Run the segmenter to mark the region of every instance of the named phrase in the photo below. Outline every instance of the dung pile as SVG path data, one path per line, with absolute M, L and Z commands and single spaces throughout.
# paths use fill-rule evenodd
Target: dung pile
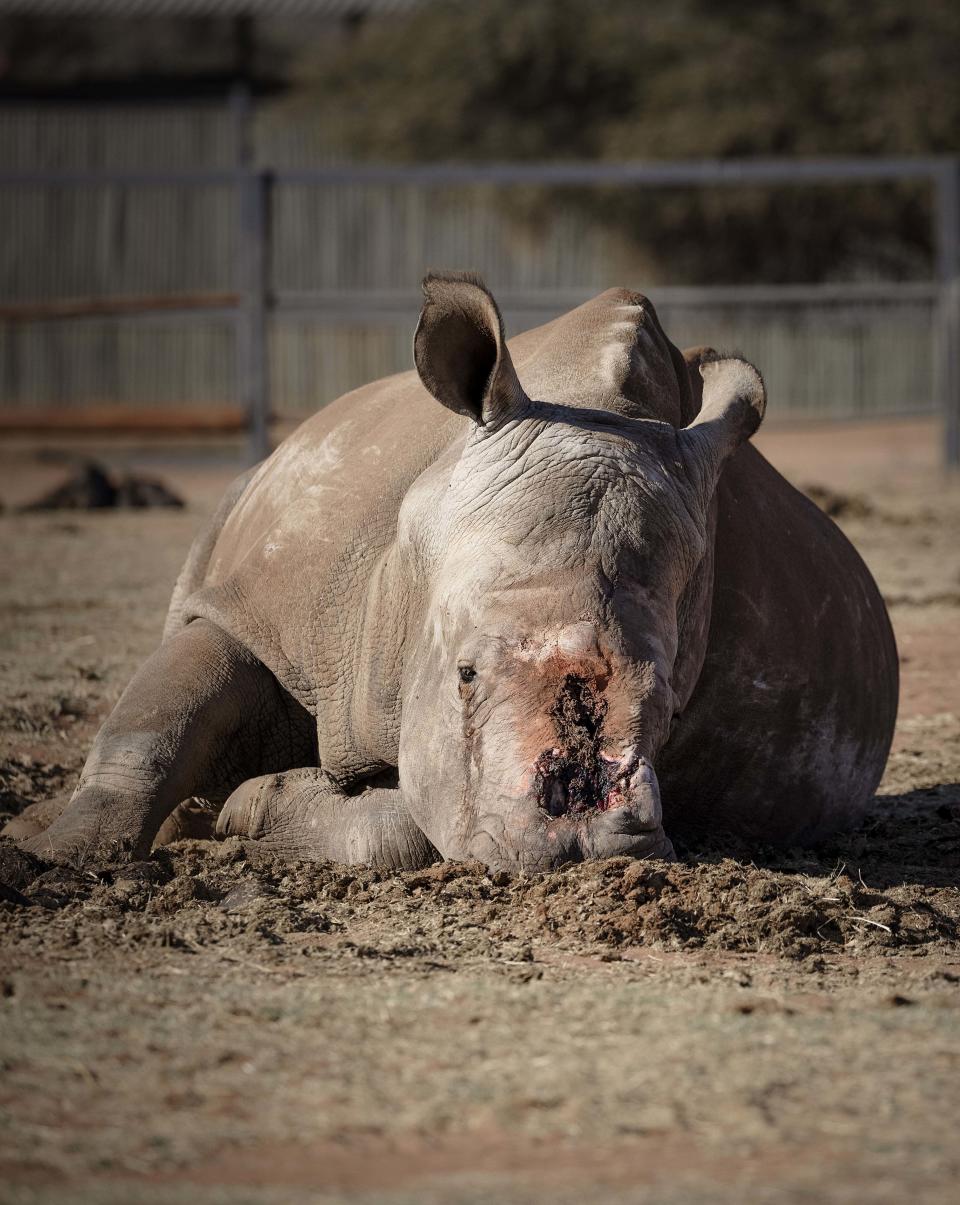
M 874 516 L 876 512 L 872 503 L 862 495 L 845 493 L 820 484 L 811 483 L 801 486 L 802 492 L 832 519 L 862 519 Z
M 101 465 L 92 460 L 81 465 L 70 478 L 36 500 L 20 508 L 24 512 L 60 510 L 88 510 L 126 508 L 130 509 L 161 508 L 183 508 L 184 501 L 160 480 L 131 474 L 112 475 Z

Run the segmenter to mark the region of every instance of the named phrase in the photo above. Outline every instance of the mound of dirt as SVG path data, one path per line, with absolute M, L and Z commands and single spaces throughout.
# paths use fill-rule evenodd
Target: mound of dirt
M 70 773 L 66 767 L 58 763 L 41 762 L 26 754 L 16 754 L 9 758 L 0 759 L 0 827 L 38 798 L 48 798 L 63 790 Z M 0 721 L 11 719 L 11 709 L 4 715 L 4 709 L 0 708 Z M 0 881 L 5 877 L 0 871 Z
M 697 861 L 670 863 L 616 858 L 531 877 L 489 873 L 480 864 L 443 863 L 418 872 L 391 874 L 324 863 L 289 864 L 261 854 L 255 843 L 231 839 L 222 843 L 187 841 L 156 851 L 149 860 L 97 868 L 49 866 L 7 842 L 0 844 L 0 878 L 9 888 L 0 909 L 0 925 L 10 942 L 40 940 L 48 953 L 57 946 L 84 947 L 93 954 L 99 946 L 223 948 L 241 952 L 264 943 L 280 948 L 300 934 L 327 935 L 319 944 L 349 945 L 361 958 L 484 958 L 511 951 L 519 961 L 532 961 L 535 946 L 551 945 L 570 950 L 601 946 L 613 957 L 626 946 L 770 953 L 793 958 L 838 951 L 945 952 L 960 949 L 960 911 L 956 892 L 940 881 L 888 883 L 881 869 L 873 886 L 857 871 L 802 856 L 769 867 L 707 854 Z M 931 815 L 950 851 L 960 845 L 960 807 L 945 816 Z
M 143 509 L 156 507 L 167 508 L 183 508 L 183 500 L 158 479 L 129 474 L 114 477 L 100 464 L 88 460 L 69 479 L 34 501 L 20 508 L 24 512 L 59 510 L 87 510 L 113 508 Z
M 831 518 L 868 518 L 875 514 L 875 507 L 867 498 L 861 495 L 844 493 L 819 484 L 807 484 L 800 487 L 803 493 Z

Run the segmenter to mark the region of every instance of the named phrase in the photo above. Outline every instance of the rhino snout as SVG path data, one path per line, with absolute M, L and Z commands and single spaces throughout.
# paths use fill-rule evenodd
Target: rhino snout
M 674 858 L 674 850 L 662 827 L 662 812 L 658 779 L 650 761 L 631 747 L 621 755 L 601 754 L 596 767 L 583 767 L 557 746 L 541 755 L 528 805 L 532 810 L 503 827 L 494 860 L 500 867 L 542 872 L 569 862 L 618 856 Z M 473 855 L 491 862 L 491 850 L 485 848 L 481 856 L 474 848 Z
M 632 749 L 618 758 L 601 751 L 585 758 L 582 750 L 556 746 L 541 753 L 534 766 L 533 793 L 536 805 L 553 818 L 569 815 L 582 815 L 628 805 L 642 798 L 645 814 L 656 815 L 656 824 L 660 819 L 659 789 L 652 765 Z

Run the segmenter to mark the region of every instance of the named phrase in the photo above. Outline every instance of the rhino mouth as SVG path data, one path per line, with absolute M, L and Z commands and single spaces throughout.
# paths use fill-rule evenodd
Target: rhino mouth
M 582 814 L 597 811 L 604 811 L 626 804 L 628 796 L 628 783 L 634 765 L 623 766 L 619 759 L 607 758 L 602 752 L 589 759 L 582 759 L 579 750 L 569 750 L 556 747 L 544 751 L 536 761 L 533 791 L 539 807 L 552 817 Z

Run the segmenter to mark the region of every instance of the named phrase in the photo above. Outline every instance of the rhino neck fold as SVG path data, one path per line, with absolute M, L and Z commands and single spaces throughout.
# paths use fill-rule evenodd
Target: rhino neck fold
M 409 609 L 414 599 L 400 569 L 397 543 L 392 543 L 379 558 L 370 575 L 356 620 L 353 647 L 353 688 L 347 704 L 352 745 L 383 765 L 396 767 L 398 763 L 400 723 L 400 694 L 403 652 Z
M 701 673 L 706 655 L 712 615 L 715 575 L 715 545 L 717 518 L 717 503 L 714 497 L 709 510 L 704 554 L 680 598 L 677 609 L 678 633 L 678 650 L 671 679 L 677 715 L 684 710 L 695 689 Z

